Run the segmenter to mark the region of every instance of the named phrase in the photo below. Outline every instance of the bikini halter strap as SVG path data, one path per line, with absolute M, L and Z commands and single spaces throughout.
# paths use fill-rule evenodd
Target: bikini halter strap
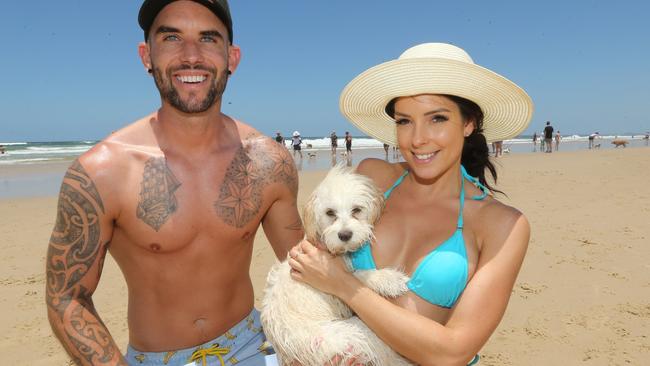
M 483 200 L 489 193 L 489 189 L 486 187 L 481 183 L 480 183 L 479 179 L 468 174 L 465 168 L 461 164 L 461 168 L 462 176 L 471 182 L 478 188 L 482 191 L 482 195 L 477 195 L 472 197 L 473 200 Z
M 388 190 L 384 192 L 384 198 L 387 199 L 395 188 L 402 182 L 405 177 L 409 172 L 408 170 L 405 170 L 402 174 L 397 180 Z
M 463 229 L 463 212 L 465 197 L 464 183 L 465 179 L 469 180 L 471 182 L 478 188 L 482 191 L 482 194 L 471 197 L 472 200 L 483 200 L 488 194 L 489 190 L 476 178 L 468 174 L 465 168 L 461 164 L 461 182 L 460 203 L 460 207 L 458 220 L 457 225 L 457 229 Z

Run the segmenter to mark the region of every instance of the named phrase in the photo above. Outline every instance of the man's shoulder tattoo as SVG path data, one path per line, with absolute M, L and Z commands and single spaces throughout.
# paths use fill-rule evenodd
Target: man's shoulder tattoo
M 94 183 L 90 178 L 88 174 L 78 160 L 75 160 L 66 173 L 63 180 L 68 179 L 73 180 L 79 182 L 80 188 L 90 195 L 94 202 L 98 204 L 100 209 L 104 212 L 104 208 L 103 203 L 98 192 Z
M 219 196 L 214 205 L 216 213 L 223 221 L 232 226 L 239 228 L 243 227 L 250 222 L 257 216 L 262 205 L 262 192 L 268 185 L 277 183 L 286 184 L 292 192 L 297 191 L 298 184 L 296 167 L 288 152 L 283 152 L 277 144 L 268 138 L 264 138 L 257 134 L 253 134 L 244 139 L 243 144 L 236 153 L 230 165 L 227 169 L 221 187 Z
M 157 231 L 177 209 L 177 202 L 174 192 L 182 185 L 174 175 L 167 165 L 164 157 L 151 157 L 145 164 L 143 178 L 141 184 L 140 196 L 136 212 L 137 218 L 141 220 Z

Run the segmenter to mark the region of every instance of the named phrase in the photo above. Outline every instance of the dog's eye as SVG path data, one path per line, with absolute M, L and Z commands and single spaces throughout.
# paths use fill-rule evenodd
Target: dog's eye
M 329 209 L 326 211 L 326 215 L 330 217 L 334 217 L 336 216 L 336 212 L 334 210 L 330 209 Z
M 352 215 L 356 215 L 362 212 L 362 209 L 360 207 L 356 207 L 352 209 Z

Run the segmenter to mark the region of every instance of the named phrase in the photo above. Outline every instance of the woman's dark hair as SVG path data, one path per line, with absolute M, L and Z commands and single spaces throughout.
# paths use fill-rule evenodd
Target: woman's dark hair
M 474 124 L 474 130 L 469 136 L 465 137 L 461 159 L 461 163 L 470 175 L 475 177 L 486 187 L 493 192 L 504 193 L 490 185 L 486 180 L 485 171 L 489 170 L 495 185 L 497 181 L 497 174 L 496 169 L 490 159 L 489 150 L 485 136 L 483 134 L 483 123 L 484 115 L 482 110 L 476 103 L 461 97 L 443 94 L 443 96 L 448 98 L 458 105 L 461 115 L 464 120 Z M 388 103 L 385 110 L 388 115 L 394 118 L 395 106 L 396 98 Z

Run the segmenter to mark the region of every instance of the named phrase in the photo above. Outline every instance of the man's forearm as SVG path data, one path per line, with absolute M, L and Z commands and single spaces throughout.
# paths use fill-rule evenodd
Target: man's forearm
M 83 300 L 75 299 L 65 303 L 60 303 L 55 306 L 48 304 L 48 316 L 53 330 L 63 346 L 77 365 L 121 365 L 128 365 L 114 341 L 108 330 L 97 314 L 92 304 L 92 300 Z

